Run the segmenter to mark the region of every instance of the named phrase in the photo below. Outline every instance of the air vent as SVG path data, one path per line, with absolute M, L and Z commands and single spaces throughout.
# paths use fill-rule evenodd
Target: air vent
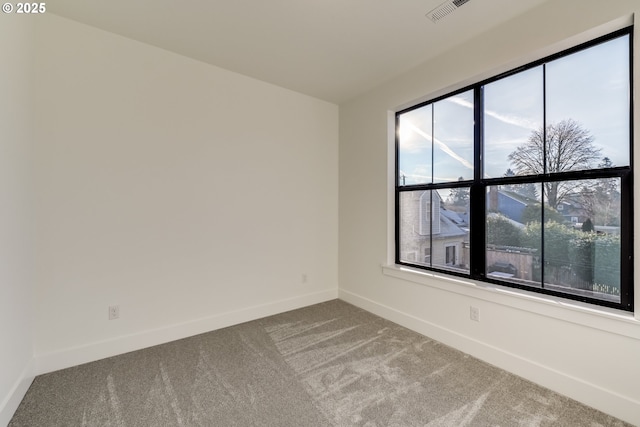
M 471 0 L 448 0 L 432 10 L 426 14 L 427 18 L 431 19 L 434 23 L 455 11 L 458 8 L 465 4 Z

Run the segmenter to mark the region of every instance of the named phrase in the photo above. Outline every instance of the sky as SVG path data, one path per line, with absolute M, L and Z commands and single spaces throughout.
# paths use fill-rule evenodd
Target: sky
M 630 163 L 629 144 L 630 131 L 629 114 L 630 85 L 629 70 L 629 35 L 621 37 L 562 58 L 547 63 L 545 71 L 541 65 L 488 84 L 484 88 L 484 166 L 485 178 L 501 177 L 511 165 L 507 156 L 526 142 L 532 131 L 541 128 L 544 122 L 544 80 L 546 71 L 546 118 L 547 124 L 570 118 L 577 122 L 593 136 L 594 145 L 601 150 L 602 157 L 609 157 L 615 166 L 626 166 Z M 473 91 L 468 91 L 404 113 L 399 118 L 399 184 L 436 183 L 472 179 L 474 158 L 473 147 Z

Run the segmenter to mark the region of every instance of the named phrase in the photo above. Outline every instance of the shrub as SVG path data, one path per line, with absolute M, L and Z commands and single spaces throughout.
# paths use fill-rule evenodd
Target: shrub
M 544 243 L 545 241 L 544 256 L 545 264 L 557 267 L 564 266 L 568 266 L 570 262 L 569 257 L 569 250 L 572 240 L 576 235 L 576 231 L 557 222 L 552 221 L 546 223 L 544 227 Z M 537 221 L 528 223 L 524 230 L 522 242 L 524 246 L 535 249 L 541 254 L 542 232 L 541 222 Z
M 533 222 L 541 222 L 541 205 L 538 203 L 535 204 L 529 205 L 524 208 L 521 219 L 524 224 L 527 224 Z M 554 209 L 547 205 L 544 205 L 544 211 L 545 223 L 555 222 L 560 224 L 566 221 L 564 217 L 558 210 Z
M 522 231 L 508 219 L 501 215 L 492 215 L 487 218 L 487 244 L 510 246 L 520 246 L 522 238 Z

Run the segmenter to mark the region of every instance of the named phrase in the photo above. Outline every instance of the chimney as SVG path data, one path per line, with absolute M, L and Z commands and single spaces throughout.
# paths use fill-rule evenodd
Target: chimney
M 488 212 L 498 212 L 498 186 L 489 186 L 488 205 Z

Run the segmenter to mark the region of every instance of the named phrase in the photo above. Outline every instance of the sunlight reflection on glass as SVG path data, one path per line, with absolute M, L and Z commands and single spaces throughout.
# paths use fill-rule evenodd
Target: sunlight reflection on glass
M 399 116 L 399 163 L 398 180 L 399 185 L 408 185 L 432 182 L 432 106 L 428 105 L 405 113 Z

